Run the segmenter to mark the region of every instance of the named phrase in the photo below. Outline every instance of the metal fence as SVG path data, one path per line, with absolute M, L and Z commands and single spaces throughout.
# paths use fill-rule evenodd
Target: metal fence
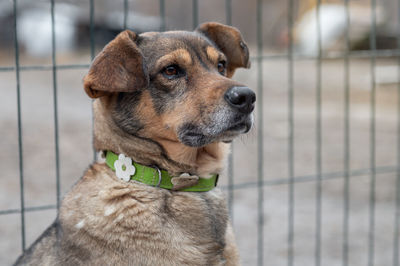
M 234 217 L 235 191 L 251 188 L 257 188 L 257 248 L 255 254 L 257 265 L 269 265 L 264 253 L 269 247 L 265 243 L 265 188 L 278 185 L 287 185 L 287 253 L 281 256 L 287 266 L 297 264 L 294 245 L 295 233 L 296 184 L 307 182 L 315 185 L 315 221 L 308 221 L 315 224 L 314 255 L 314 265 L 321 265 L 321 234 L 323 229 L 322 212 L 323 195 L 322 185 L 325 180 L 343 179 L 343 216 L 341 238 L 341 265 L 349 265 L 349 253 L 351 249 L 349 245 L 350 193 L 350 178 L 369 175 L 369 201 L 368 250 L 364 251 L 369 266 L 375 265 L 376 213 L 376 179 L 381 174 L 391 173 L 396 175 L 395 210 L 393 214 L 393 224 L 394 230 L 392 243 L 392 265 L 399 265 L 400 189 L 400 87 L 398 84 L 397 125 L 397 143 L 393 144 L 397 152 L 396 165 L 378 166 L 376 160 L 376 83 L 375 68 L 377 58 L 397 58 L 400 67 L 400 36 L 398 40 L 398 50 L 376 50 L 376 0 L 371 0 L 371 20 L 372 26 L 369 38 L 370 51 L 350 51 L 349 27 L 350 23 L 349 0 L 344 0 L 343 3 L 346 8 L 346 50 L 332 55 L 323 53 L 321 43 L 321 26 L 317 26 L 318 46 L 318 53 L 317 57 L 295 54 L 293 42 L 294 12 L 295 0 L 287 0 L 288 51 L 283 54 L 264 54 L 263 46 L 263 26 L 267 18 L 263 18 L 262 0 L 257 0 L 256 26 L 256 56 L 252 56 L 253 67 L 257 74 L 257 98 L 263 100 L 265 91 L 264 62 L 282 59 L 287 61 L 287 119 L 289 132 L 287 147 L 287 178 L 265 179 L 265 148 L 263 135 L 264 125 L 264 102 L 259 100 L 257 104 L 257 179 L 250 182 L 236 183 L 233 159 L 236 153 L 229 157 L 228 182 L 224 189 L 226 189 L 230 214 Z M 20 201 L 20 208 L 0 210 L 0 215 L 20 214 L 21 242 L 22 250 L 26 250 L 25 213 L 52 209 L 58 209 L 60 205 L 60 166 L 58 104 L 58 90 L 57 73 L 67 69 L 87 69 L 90 64 L 73 64 L 63 65 L 57 64 L 57 53 L 55 27 L 55 0 L 49 0 L 51 16 L 52 42 L 51 65 L 20 65 L 20 47 L 17 29 L 18 1 L 13 0 L 15 40 L 15 66 L 1 66 L 0 72 L 14 72 L 16 81 L 19 167 Z M 24 160 L 23 151 L 23 139 L 21 109 L 21 71 L 52 71 L 55 153 L 56 204 L 50 205 L 27 207 L 24 197 Z M 315 100 L 316 104 L 315 129 L 315 174 L 296 176 L 295 171 L 295 110 L 295 94 L 294 67 L 296 60 L 314 60 L 316 65 L 316 85 Z M 343 110 L 343 168 L 335 172 L 323 172 L 322 165 L 323 152 L 322 127 L 322 66 L 323 60 L 343 60 L 343 84 L 337 84 L 344 89 L 343 94 L 344 101 Z M 371 91 L 369 115 L 370 119 L 369 126 L 370 137 L 368 152 L 370 156 L 369 167 L 360 169 L 352 169 L 350 165 L 351 148 L 351 138 L 350 60 L 354 58 L 370 59 L 370 81 Z M 94 18 L 96 7 L 94 0 L 89 0 L 90 8 L 90 50 L 92 60 L 95 55 L 95 38 Z M 166 17 L 166 0 L 159 0 L 160 30 L 167 30 Z M 194 29 L 199 23 L 199 0 L 192 0 L 192 24 Z M 232 24 L 232 0 L 225 0 L 226 24 Z M 129 4 L 128 0 L 123 0 L 123 26 L 127 28 Z M 317 11 L 315 15 L 319 22 L 321 0 L 317 0 Z

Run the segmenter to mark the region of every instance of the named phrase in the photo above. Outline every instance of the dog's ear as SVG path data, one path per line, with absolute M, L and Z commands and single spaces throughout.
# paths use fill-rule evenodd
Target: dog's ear
M 91 65 L 88 73 L 84 78 L 84 88 L 89 97 L 96 98 L 107 95 L 114 92 L 130 92 L 148 86 L 149 80 L 142 53 L 136 44 L 138 36 L 133 32 L 127 30 L 121 33 L 104 48 L 95 58 Z
M 247 46 L 243 39 L 241 34 L 239 30 L 234 27 L 229 26 L 214 22 L 210 22 L 199 25 L 196 31 L 203 34 L 216 44 L 219 49 L 226 55 L 228 61 L 227 64 L 227 76 L 230 77 L 234 74 L 235 69 L 241 67 L 250 68 L 249 51 Z

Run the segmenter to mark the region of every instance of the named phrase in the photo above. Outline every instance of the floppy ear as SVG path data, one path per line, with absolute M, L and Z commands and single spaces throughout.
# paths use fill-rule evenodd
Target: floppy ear
M 216 44 L 219 49 L 226 55 L 228 61 L 227 64 L 227 76 L 230 77 L 234 74 L 235 69 L 241 67 L 250 68 L 249 51 L 247 46 L 243 39 L 239 30 L 233 27 L 214 22 L 210 22 L 199 25 L 196 31 L 203 34 Z
M 107 95 L 114 92 L 130 92 L 140 88 L 147 87 L 149 82 L 149 79 L 142 54 L 135 42 L 137 39 L 137 35 L 133 32 L 127 30 L 117 35 L 117 37 L 108 44 L 105 47 L 95 58 L 91 65 L 88 73 L 84 78 L 84 88 L 89 97 L 96 98 Z

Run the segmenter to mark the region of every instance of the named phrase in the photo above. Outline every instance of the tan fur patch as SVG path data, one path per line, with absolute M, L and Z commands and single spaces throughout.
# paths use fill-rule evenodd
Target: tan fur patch
M 156 68 L 160 68 L 165 62 L 172 63 L 177 61 L 177 62 L 182 64 L 185 65 L 192 65 L 193 63 L 192 59 L 189 52 L 185 49 L 181 48 L 182 49 L 178 49 L 170 53 L 163 56 L 157 60 L 156 64 Z
M 220 57 L 220 54 L 214 47 L 208 46 L 206 49 L 207 56 L 209 60 L 215 63 L 217 63 Z

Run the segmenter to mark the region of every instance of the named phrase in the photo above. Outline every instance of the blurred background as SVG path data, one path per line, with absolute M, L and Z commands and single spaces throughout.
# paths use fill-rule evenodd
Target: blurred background
M 117 1 L 95 0 L 0 0 L 0 178 L 0 265 L 10 265 L 45 229 L 56 218 L 58 194 L 61 198 L 81 176 L 93 159 L 91 101 L 83 91 L 82 80 L 92 59 L 108 41 L 126 27 L 137 32 L 167 30 L 192 30 L 201 22 L 214 21 L 233 25 L 241 31 L 250 48 L 253 67 L 249 70 L 238 70 L 234 78 L 248 85 L 257 92 L 256 125 L 249 134 L 235 141 L 229 166 L 220 180 L 227 197 L 243 265 L 399 265 L 400 183 L 400 100 L 399 70 L 400 42 L 400 1 L 390 0 L 313 1 L 309 0 L 201 0 L 121 0 Z

